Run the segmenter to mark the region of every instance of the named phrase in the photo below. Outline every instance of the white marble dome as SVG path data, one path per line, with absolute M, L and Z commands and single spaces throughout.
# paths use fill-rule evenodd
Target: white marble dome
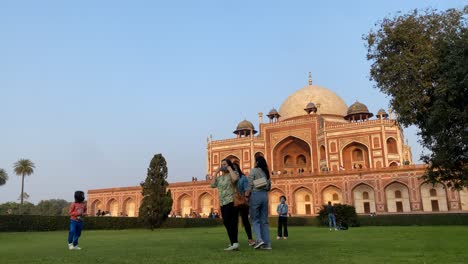
M 281 116 L 281 120 L 285 120 L 291 118 L 308 114 L 303 110 L 311 101 L 317 106 L 319 114 L 330 114 L 342 116 L 346 116 L 348 108 L 344 100 L 331 90 L 315 85 L 306 85 L 306 86 L 298 90 L 287 98 L 282 104 L 279 110 Z

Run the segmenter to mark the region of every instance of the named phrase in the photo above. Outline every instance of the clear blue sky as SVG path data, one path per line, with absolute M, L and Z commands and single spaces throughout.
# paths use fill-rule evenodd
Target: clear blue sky
M 148 164 L 154 154 L 162 152 L 168 162 L 170 182 L 189 181 L 194 177 L 203 178 L 206 171 L 206 139 L 211 133 L 216 140 L 231 137 L 237 123 L 246 118 L 258 126 L 257 112 L 268 112 L 273 107 L 278 108 L 286 97 L 307 83 L 307 72 L 312 71 L 314 83 L 334 90 L 349 106 L 357 99 L 366 104 L 371 112 L 388 107 L 388 99 L 369 82 L 369 64 L 365 57 L 366 51 L 362 37 L 383 17 L 411 9 L 431 7 L 439 9 L 462 6 L 466 1 L 370 1 L 159 1 L 0 1 L 0 168 L 6 169 L 10 178 L 6 185 L 0 187 L 0 202 L 16 201 L 20 194 L 21 180 L 13 173 L 12 164 L 20 158 L 30 158 L 37 166 L 34 175 L 25 179 L 25 189 L 34 204 L 43 199 L 62 198 L 71 201 L 74 190 L 138 185 L 145 177 Z M 405 134 L 413 149 L 413 156 L 416 161 L 421 151 L 414 129 L 406 129 Z

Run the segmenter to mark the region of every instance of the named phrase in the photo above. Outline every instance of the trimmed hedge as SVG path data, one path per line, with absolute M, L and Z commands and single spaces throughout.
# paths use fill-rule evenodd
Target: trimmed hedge
M 317 218 L 315 217 L 288 217 L 288 226 L 318 226 L 319 224 L 319 222 Z M 278 217 L 269 217 L 269 226 L 272 227 L 277 227 L 278 225 Z
M 406 226 L 419 225 L 423 226 L 438 225 L 468 225 L 468 213 L 452 213 L 448 214 L 402 214 L 394 215 L 358 216 L 358 220 L 361 226 Z M 69 230 L 69 217 L 65 216 L 48 216 L 26 215 L 0 215 L 0 232 L 46 231 Z M 99 230 L 105 229 L 109 230 L 116 229 L 132 229 L 137 228 L 141 229 L 145 228 L 142 223 L 138 218 L 130 217 L 87 217 L 85 220 L 85 230 Z M 222 226 L 222 219 L 194 218 L 168 218 L 164 223 L 162 228 L 180 228 L 203 227 Z M 319 221 L 317 217 L 290 217 L 288 220 L 288 226 L 319 226 Z M 270 227 L 277 227 L 277 217 L 269 217 L 269 223 Z
M 468 213 L 449 213 L 445 214 L 408 214 L 388 215 L 366 216 L 358 216 L 358 219 L 362 227 L 363 226 L 408 226 L 417 225 L 421 226 L 438 225 L 468 225 Z
M 0 232 L 12 232 L 35 231 L 45 231 L 68 230 L 69 228 L 70 221 L 68 216 L 49 216 L 27 215 L 0 215 Z M 130 229 L 139 228 L 144 229 L 145 227 L 138 217 L 88 217 L 85 219 L 84 226 L 85 230 L 101 230 L 105 229 L 109 230 L 116 229 Z M 164 228 L 176 228 L 199 227 L 205 227 L 222 225 L 222 219 L 193 218 L 168 218 L 161 227 Z

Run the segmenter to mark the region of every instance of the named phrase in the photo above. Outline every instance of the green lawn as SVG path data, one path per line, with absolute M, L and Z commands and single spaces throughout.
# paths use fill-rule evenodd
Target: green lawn
M 329 231 L 325 228 L 307 227 L 291 227 L 289 240 L 273 241 L 273 251 L 254 250 L 247 246 L 245 232 L 240 232 L 241 249 L 237 252 L 224 252 L 223 248 L 227 245 L 228 240 L 223 227 L 181 229 L 165 229 L 152 231 L 142 230 L 100 231 L 84 231 L 80 241 L 81 251 L 69 251 L 66 242 L 67 232 L 0 233 L 0 264 L 19 263 L 23 264 L 36 263 L 177 263 L 182 264 L 205 263 L 329 263 L 468 263 L 468 226 L 418 227 L 367 227 L 353 228 L 347 231 Z M 272 238 L 276 238 L 274 229 L 271 229 Z

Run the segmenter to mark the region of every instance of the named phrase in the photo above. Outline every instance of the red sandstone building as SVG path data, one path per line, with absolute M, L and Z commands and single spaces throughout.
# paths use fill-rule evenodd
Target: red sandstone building
M 424 184 L 419 178 L 426 168 L 422 165 L 413 165 L 411 150 L 405 143 L 402 130 L 392 115 L 381 109 L 374 118 L 365 105 L 357 101 L 348 107 L 340 97 L 330 90 L 314 85 L 310 78 L 308 85 L 295 92 L 284 101 L 278 111 L 273 109 L 267 114 L 268 122 L 263 122 L 263 116 L 260 112 L 258 132 L 252 123 L 246 120 L 239 123 L 235 132 L 236 138 L 218 140 L 208 139 L 207 148 L 207 174 L 211 175 L 220 165 L 221 160 L 227 158 L 240 164 L 246 176 L 254 165 L 254 159 L 257 154 L 265 157 L 272 172 L 272 189 L 269 194 L 270 214 L 275 215 L 280 195 L 286 195 L 291 215 L 310 216 L 317 214 L 323 204 L 328 202 L 354 205 L 359 214 L 376 213 L 414 213 L 444 211 L 468 211 L 468 191 L 453 191 L 440 184 L 435 186 Z M 211 210 L 220 210 L 216 190 L 209 187 L 209 181 L 174 182 L 169 185 L 173 198 L 173 213 L 184 217 L 194 212 L 207 216 Z M 141 187 L 130 187 L 88 190 L 88 207 L 93 215 L 99 210 L 110 211 L 112 216 L 124 215 L 137 216 L 141 198 Z

